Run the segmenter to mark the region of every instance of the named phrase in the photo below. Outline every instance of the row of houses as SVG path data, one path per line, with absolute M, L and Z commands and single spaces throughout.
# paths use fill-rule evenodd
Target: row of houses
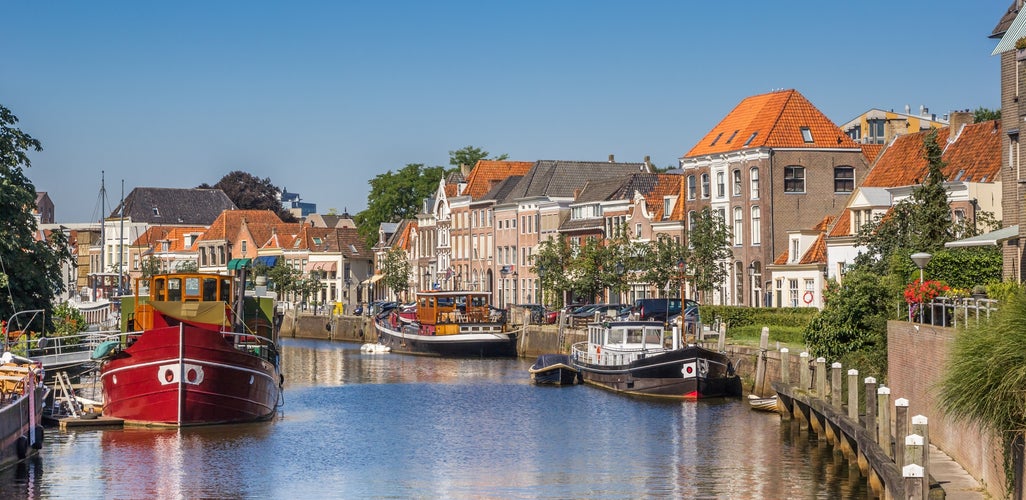
M 927 172 L 923 141 L 928 130 L 938 129 L 953 217 L 972 220 L 985 211 L 1002 218 L 1002 125 L 998 120 L 974 124 L 972 112 L 952 112 L 947 120 L 922 119 L 916 132 L 889 127 L 892 137 L 885 144 L 858 140 L 832 122 L 796 89 L 771 92 L 745 98 L 679 160 L 680 168 L 668 173 L 654 173 L 650 162 L 623 162 L 548 161 L 524 162 L 484 160 L 442 180 L 415 219 L 383 225 L 375 251 L 379 256 L 393 248 L 404 249 L 410 262 L 409 289 L 466 288 L 491 291 L 499 304 L 540 303 L 542 292 L 533 260 L 541 242 L 563 234 L 574 245 L 589 238 L 604 239 L 625 227 L 632 241 L 645 242 L 667 237 L 684 244 L 697 211 L 712 209 L 730 228 L 732 259 L 722 262 L 728 277 L 706 300 L 716 304 L 782 307 L 821 306 L 825 280 L 840 277 L 858 252 L 854 237 L 859 227 L 870 222 L 910 194 Z M 626 297 L 630 300 L 660 295 L 659 284 L 633 283 Z M 878 110 L 870 110 L 862 122 L 868 126 Z

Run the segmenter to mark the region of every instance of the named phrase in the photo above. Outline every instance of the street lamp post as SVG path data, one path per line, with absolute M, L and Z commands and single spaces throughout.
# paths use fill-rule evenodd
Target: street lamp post
M 749 283 L 751 288 L 751 306 L 757 306 L 755 280 L 754 280 L 756 268 L 754 261 L 747 267 L 749 279 Z
M 618 262 L 615 266 L 615 272 L 618 278 L 617 287 L 617 295 L 618 293 L 617 303 L 622 303 L 622 285 L 625 268 L 622 262 Z
M 544 266 L 539 266 L 538 270 L 538 274 L 540 287 L 540 294 L 541 292 L 540 302 L 543 307 L 546 305 L 545 302 L 544 290 L 545 286 L 544 284 L 544 280 L 546 273 Z
M 919 269 L 919 273 L 920 275 L 919 280 L 920 288 L 923 284 L 924 280 L 924 269 L 928 264 L 932 257 L 931 253 L 919 252 L 910 256 L 913 261 Z M 919 308 L 920 323 L 923 323 L 923 311 L 925 304 L 920 301 Z

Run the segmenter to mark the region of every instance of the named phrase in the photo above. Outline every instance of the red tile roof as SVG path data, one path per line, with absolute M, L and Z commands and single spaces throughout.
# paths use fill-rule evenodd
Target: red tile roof
M 146 247 L 153 248 L 159 243 L 165 241 L 169 241 L 169 252 L 178 252 L 192 249 L 185 247 L 185 236 L 188 234 L 201 234 L 207 229 L 202 226 L 151 226 L 133 242 L 131 246 L 138 247 Z
M 965 126 L 954 142 L 949 144 L 950 131 L 948 127 L 938 129 L 937 142 L 943 149 L 942 158 L 947 164 L 943 170 L 946 181 L 995 182 L 999 180 L 1001 161 L 1001 125 L 995 120 Z M 870 171 L 862 185 L 866 187 L 895 187 L 912 185 L 921 182 L 928 169 L 923 141 L 929 130 L 917 133 L 899 136 L 883 151 Z
M 684 198 L 681 196 L 683 184 L 683 176 L 675 174 L 656 174 L 656 184 L 653 189 L 644 195 L 648 209 L 653 215 L 653 220 L 662 220 L 664 215 L 664 197 L 669 196 L 677 196 L 677 200 L 670 215 L 669 219 L 674 220 L 683 220 L 683 212 Z
M 884 148 L 884 144 L 862 144 L 862 152 L 866 160 L 867 164 L 872 164 L 876 159 Z
M 248 225 L 259 224 L 281 224 L 282 222 L 278 216 L 274 212 L 267 210 L 226 210 L 221 213 L 210 227 L 197 241 L 212 240 L 222 240 L 226 241 L 237 236 L 242 225 L 244 219 Z M 268 238 L 264 238 L 256 241 L 266 241 Z
M 859 149 L 859 145 L 846 135 L 798 91 L 791 89 L 748 97 L 741 102 L 684 156 L 693 157 L 759 147 L 788 148 L 844 148 Z M 811 142 L 806 142 L 802 128 L 807 128 L 811 136 Z
M 469 175 L 466 188 L 463 194 L 470 196 L 472 200 L 477 200 L 489 192 L 495 183 L 515 175 L 525 175 L 535 163 L 533 162 L 505 161 L 491 160 L 479 160 Z

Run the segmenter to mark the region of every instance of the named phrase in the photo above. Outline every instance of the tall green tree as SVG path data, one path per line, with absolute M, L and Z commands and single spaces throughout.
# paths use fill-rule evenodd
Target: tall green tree
M 731 258 L 730 241 L 731 234 L 726 222 L 717 212 L 713 212 L 710 208 L 705 208 L 696 212 L 688 237 L 688 245 L 691 251 L 686 254 L 686 272 L 690 277 L 697 291 L 701 294 L 711 291 L 725 282 L 728 272 L 721 265 L 723 261 Z
M 978 123 L 991 120 L 999 120 L 1001 117 L 1001 110 L 992 110 L 981 106 L 977 108 L 974 112 L 974 123 Z
M 42 150 L 40 142 L 16 127 L 18 119 L 8 108 L 0 105 L 0 282 L 6 282 L 6 286 L 0 289 L 0 319 L 7 320 L 16 310 L 41 309 L 51 312 L 53 299 L 64 291 L 62 264 L 73 262 L 66 236 L 60 231 L 52 231 L 48 240 L 40 241 L 35 238 L 36 222 L 33 213 L 36 201 L 36 189 L 23 170 L 30 167 L 29 152 Z
M 354 219 L 360 235 L 368 246 L 373 247 L 377 242 L 380 223 L 396 223 L 402 220 L 415 217 L 419 212 L 425 199 L 432 196 L 446 171 L 443 167 L 425 167 L 422 163 L 407 164 L 403 169 L 396 172 L 390 170 L 368 181 L 371 187 L 367 201 L 367 208 L 355 215 Z
M 297 220 L 292 214 L 283 208 L 278 198 L 281 190 L 273 184 L 270 178 L 261 179 L 249 173 L 239 170 L 228 173 L 212 186 L 204 183 L 197 187 L 201 189 L 221 189 L 239 209 L 248 210 L 269 210 L 275 212 L 284 222 L 296 222 Z
M 659 290 L 666 290 L 668 285 L 671 295 L 682 289 L 686 280 L 686 273 L 680 268 L 682 263 L 686 266 L 689 259 L 689 248 L 682 243 L 665 236 L 659 238 L 650 245 L 650 251 L 646 252 L 642 262 L 643 269 L 640 275 L 640 281 L 654 284 Z
M 479 160 L 485 159 L 489 159 L 502 161 L 508 159 L 508 154 L 503 154 L 493 158 L 488 158 L 490 153 L 479 148 L 469 146 L 453 151 L 449 151 L 450 161 L 451 166 L 458 168 L 462 165 L 466 165 L 473 168 Z
M 539 276 L 540 283 L 548 302 L 561 306 L 566 303 L 566 294 L 572 289 L 570 275 L 571 263 L 573 259 L 573 249 L 565 235 L 560 234 L 555 238 L 542 241 L 539 245 L 531 271 Z
M 569 283 L 571 291 L 575 294 L 584 298 L 590 302 L 595 301 L 606 285 L 604 277 L 604 268 L 608 265 L 604 245 L 596 239 L 589 238 L 577 248 L 575 257 L 569 264 Z
M 870 271 L 856 269 L 845 274 L 842 286 L 832 280 L 824 292 L 825 304 L 803 331 L 803 337 L 813 356 L 858 367 L 875 376 L 886 375 L 886 325 L 891 294 L 882 278 Z
M 385 285 L 396 294 L 397 299 L 404 300 L 408 299 L 406 295 L 410 285 L 409 281 L 411 269 L 411 265 L 408 259 L 405 251 L 399 248 L 392 248 L 386 254 L 381 266 L 383 277 L 382 279 Z

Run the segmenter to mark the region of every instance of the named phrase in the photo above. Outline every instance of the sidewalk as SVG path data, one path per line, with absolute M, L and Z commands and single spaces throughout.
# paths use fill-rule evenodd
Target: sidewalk
M 968 473 L 954 460 L 931 443 L 930 448 L 930 474 L 944 490 L 946 499 L 957 500 L 981 500 L 991 498 L 977 480 Z

